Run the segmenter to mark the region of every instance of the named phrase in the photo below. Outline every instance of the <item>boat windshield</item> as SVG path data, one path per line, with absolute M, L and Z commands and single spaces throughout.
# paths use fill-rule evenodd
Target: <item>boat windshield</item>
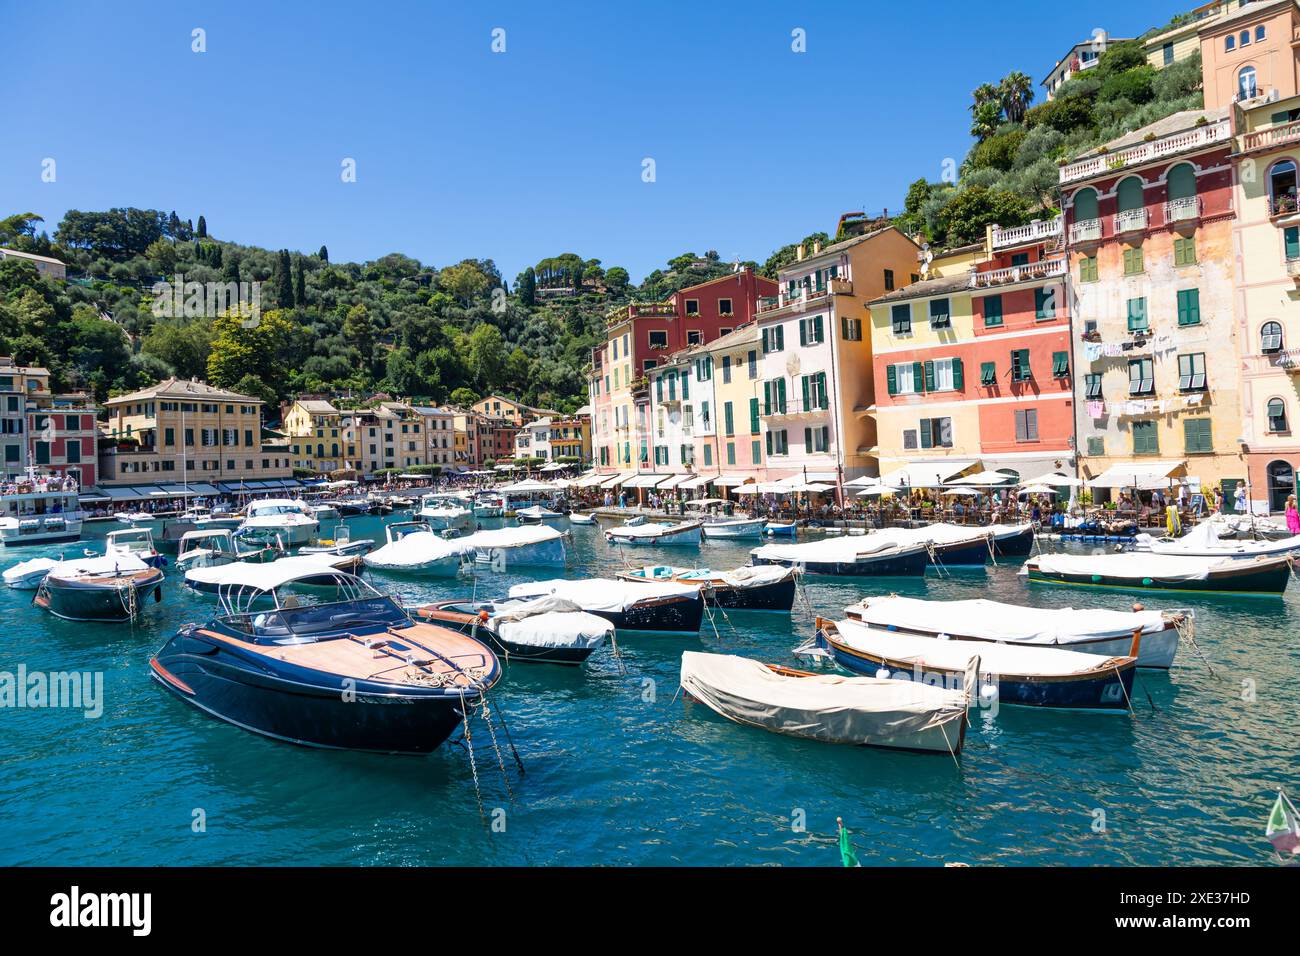
M 271 505 L 269 506 L 254 506 L 249 509 L 249 516 L 288 515 L 297 515 L 302 513 L 300 508 L 287 505 Z
M 361 637 L 386 632 L 389 628 L 409 626 L 409 618 L 389 596 L 375 595 L 371 597 L 349 601 L 299 605 L 295 597 L 282 598 L 281 606 L 274 610 L 246 612 L 223 617 L 222 621 L 228 626 L 255 639 L 279 643 L 288 643 L 329 639 L 353 635 Z

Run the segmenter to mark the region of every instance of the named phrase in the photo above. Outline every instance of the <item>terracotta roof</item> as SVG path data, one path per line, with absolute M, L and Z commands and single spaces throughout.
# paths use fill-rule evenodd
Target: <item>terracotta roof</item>
M 969 288 L 969 272 L 957 275 L 925 280 L 911 284 L 903 288 L 888 293 L 868 303 L 868 306 L 954 293 Z
M 1224 27 L 1234 26 L 1240 21 L 1253 18 L 1265 11 L 1272 11 L 1285 5 L 1293 7 L 1297 5 L 1295 0 L 1257 0 L 1246 4 L 1233 13 L 1211 20 L 1202 26 L 1199 32 L 1205 35 L 1212 35 Z
M 107 400 L 105 407 L 158 398 L 188 398 L 233 401 L 248 403 L 263 404 L 261 399 L 218 388 L 197 380 L 179 380 L 173 377 L 148 388 Z
M 831 255 L 835 255 L 844 250 L 874 238 L 890 231 L 897 231 L 915 245 L 915 241 L 891 224 L 863 234 L 821 248 L 818 252 L 814 253 L 807 250 L 804 259 L 795 261 L 781 268 L 778 272 L 778 276 L 799 271 L 811 261 L 815 261 Z
M 1104 144 L 1104 148 L 1110 152 L 1141 144 L 1150 135 L 1159 138 L 1195 128 L 1199 119 L 1203 117 L 1211 124 L 1227 117 L 1231 107 L 1223 107 L 1215 110 L 1199 109 L 1179 111 Z M 1100 146 L 1082 154 L 1076 158 L 1080 159 L 1098 154 Z

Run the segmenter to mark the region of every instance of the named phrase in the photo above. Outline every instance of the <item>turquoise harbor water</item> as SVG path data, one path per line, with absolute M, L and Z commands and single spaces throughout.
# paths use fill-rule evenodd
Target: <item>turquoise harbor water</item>
M 492 698 L 504 711 L 527 771 L 521 778 L 507 759 L 510 796 L 481 723 L 474 736 L 484 807 L 504 809 L 504 832 L 495 831 L 480 818 L 469 760 L 461 747 L 447 746 L 429 758 L 395 758 L 311 750 L 269 741 L 206 717 L 151 682 L 147 660 L 179 623 L 209 618 L 215 604 L 184 591 L 171 568 L 163 599 L 135 626 L 64 623 L 30 605 L 31 592 L 0 591 L 0 671 L 103 671 L 106 702 L 99 720 L 68 710 L 0 709 L 0 864 L 80 864 L 839 865 L 834 817 L 845 818 L 863 864 L 1269 864 L 1263 824 L 1278 786 L 1300 789 L 1297 749 L 1300 589 L 1280 600 L 1181 599 L 1198 614 L 1197 639 L 1213 671 L 1185 644 L 1171 674 L 1139 671 L 1134 715 L 1055 714 L 1012 708 L 976 716 L 959 766 L 950 758 L 821 745 L 734 725 L 675 695 L 682 649 L 718 650 L 793 664 L 790 650 L 813 633 L 810 615 L 734 614 L 697 639 L 627 636 L 619 641 L 625 673 L 606 647 L 581 669 L 511 664 Z M 863 594 L 888 591 L 939 598 L 987 597 L 1042 606 L 1129 606 L 1131 595 L 1026 587 L 1008 561 L 1004 566 L 923 581 L 808 578 L 806 591 L 816 611 L 831 616 Z M 610 550 L 596 528 L 574 527 L 568 577 L 608 574 L 629 560 L 731 567 L 747 562 L 749 545 L 705 543 L 700 549 Z M 499 593 L 526 576 L 485 574 L 440 582 L 370 576 L 406 601 Z M 354 518 L 351 536 L 383 538 L 378 518 Z M 30 548 L 0 554 L 3 566 L 56 549 Z M 198 810 L 207 829 L 193 832 Z

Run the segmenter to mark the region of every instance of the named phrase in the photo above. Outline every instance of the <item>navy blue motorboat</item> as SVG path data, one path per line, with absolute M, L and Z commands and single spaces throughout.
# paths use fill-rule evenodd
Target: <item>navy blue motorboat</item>
M 255 733 L 300 745 L 399 754 L 428 754 L 446 740 L 497 680 L 501 671 L 495 653 L 482 642 L 443 627 L 412 620 L 396 602 L 346 572 L 304 569 L 300 577 L 277 577 L 265 590 L 247 585 L 223 589 L 219 595 L 224 613 L 205 625 L 187 624 L 150 660 L 153 677 L 174 694 L 211 715 Z

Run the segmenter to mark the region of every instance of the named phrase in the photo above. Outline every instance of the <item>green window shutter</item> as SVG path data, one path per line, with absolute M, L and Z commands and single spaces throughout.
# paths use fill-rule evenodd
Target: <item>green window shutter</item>
M 984 303 L 984 321 L 985 327 L 1001 326 L 1003 323 L 1003 304 L 1001 295 L 985 296 Z
M 1211 420 L 1207 418 L 1190 418 L 1184 420 L 1185 446 L 1185 451 L 1189 453 L 1207 453 L 1213 451 L 1211 436 Z
M 661 404 L 664 400 L 663 377 L 656 378 L 656 389 L 657 399 Z
M 921 448 L 928 449 L 933 447 L 932 433 L 929 424 L 930 420 L 926 419 L 921 419 L 920 436 Z
M 829 408 L 829 397 L 826 385 L 826 372 L 818 372 L 817 377 L 819 388 L 819 406 L 823 411 Z
M 804 441 L 805 453 L 808 453 L 812 451 L 812 431 L 811 427 L 805 427 L 804 432 Z
M 919 392 L 923 391 L 924 385 L 924 367 L 922 362 L 918 361 L 912 363 L 913 369 L 913 392 Z
M 1053 375 L 1056 377 L 1063 377 L 1069 375 L 1069 353 L 1066 351 L 1053 352 Z
M 733 418 L 733 403 L 729 401 L 724 403 L 724 412 L 725 434 L 729 436 L 734 435 Z
M 771 456 L 773 452 L 773 433 L 770 431 L 766 433 L 766 451 L 769 456 Z
M 936 390 L 936 382 L 934 362 L 931 360 L 924 361 L 924 387 L 926 392 L 932 392 Z
M 683 400 L 688 400 L 690 396 L 689 393 L 689 388 L 690 376 L 689 369 L 683 371 L 681 376 L 682 396 Z
M 981 384 L 986 386 L 996 384 L 996 366 L 995 362 L 983 362 L 981 365 Z
M 761 333 L 761 348 L 763 353 L 767 355 L 770 351 L 769 344 L 769 329 L 764 328 Z
M 1099 276 L 1097 256 L 1083 257 L 1079 261 L 1080 282 L 1093 282 L 1098 281 Z
M 1285 255 L 1288 260 L 1300 259 L 1300 227 L 1293 226 L 1284 230 Z
M 1055 292 L 1046 288 L 1037 288 L 1035 292 L 1035 313 L 1037 319 L 1049 319 L 1054 318 L 1056 313 L 1055 304 Z
M 824 327 L 823 316 L 818 315 L 814 320 L 814 335 L 815 341 L 819 343 L 824 341 Z
M 784 326 L 776 326 L 774 332 L 775 330 L 776 351 L 784 351 Z
M 810 389 L 811 376 L 801 376 L 802 408 L 805 412 L 811 408 Z
M 1087 440 L 1087 454 L 1091 456 L 1101 456 L 1105 454 L 1104 449 L 1104 438 L 1100 436 L 1090 436 Z
M 760 418 L 759 413 L 759 401 L 756 397 L 749 400 L 750 418 L 750 426 L 752 434 L 757 434 L 760 430 L 759 422 Z
M 785 413 L 787 409 L 786 394 L 786 387 L 785 378 L 777 379 L 777 406 L 781 414 Z
M 887 366 L 887 391 L 890 396 L 897 395 L 898 391 L 896 366 L 891 364 Z
M 764 414 L 770 416 L 772 409 L 772 383 L 769 381 L 764 381 L 764 397 L 763 401 L 764 407 Z
M 1127 326 L 1130 331 L 1144 330 L 1148 329 L 1146 302 L 1145 297 L 1127 299 Z
M 801 346 L 808 346 L 807 327 L 806 320 L 800 320 L 799 324 L 800 342 Z
M 1178 325 L 1183 326 L 1198 325 L 1200 321 L 1199 306 L 1199 289 L 1178 290 L 1177 297 L 1177 303 Z
M 952 360 L 952 368 L 953 386 L 955 390 L 960 391 L 964 389 L 964 378 L 962 361 L 960 357 L 954 357 Z

